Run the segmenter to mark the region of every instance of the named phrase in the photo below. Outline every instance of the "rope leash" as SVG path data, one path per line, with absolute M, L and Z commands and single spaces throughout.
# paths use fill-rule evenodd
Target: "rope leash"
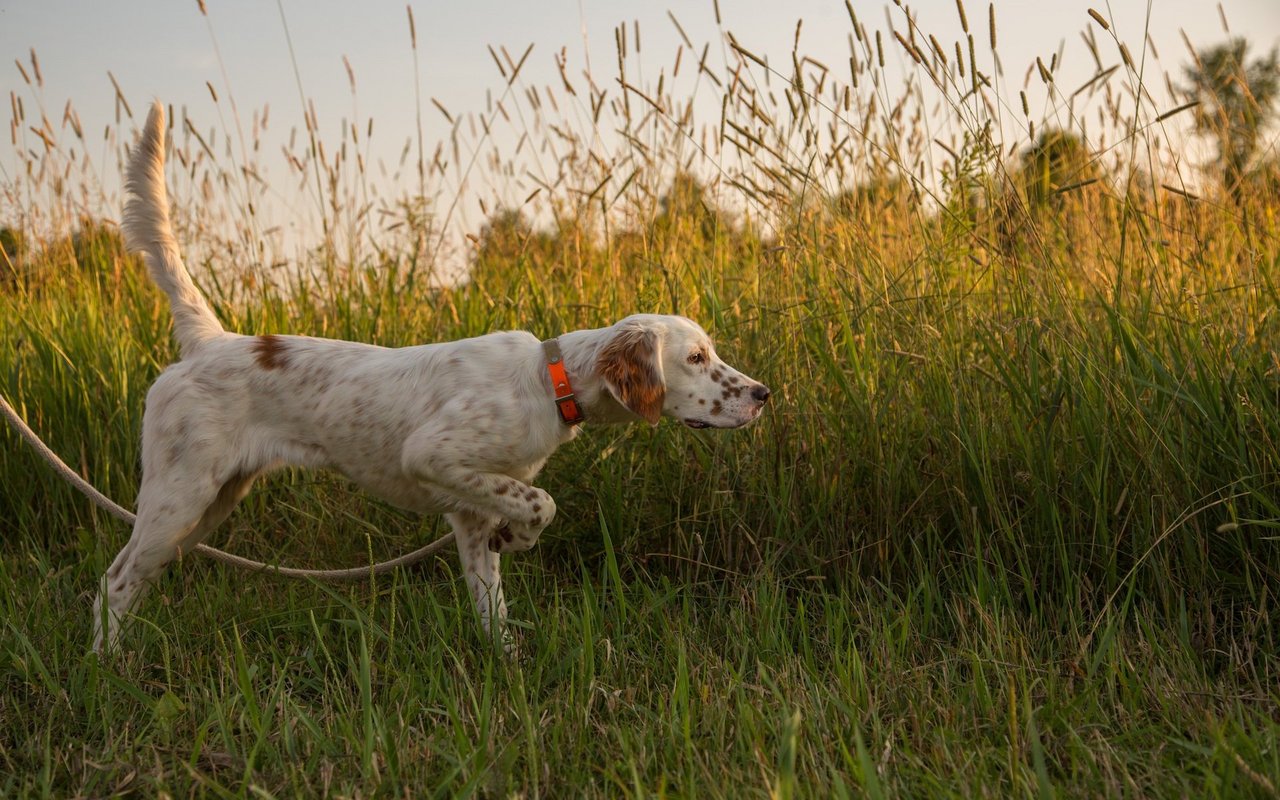
M 443 549 L 453 541 L 455 534 L 449 533 L 419 549 L 393 559 L 365 567 L 331 570 L 317 570 L 282 567 L 237 556 L 203 544 L 196 544 L 195 551 L 222 563 L 256 572 L 270 572 L 291 578 L 306 578 L 335 583 L 359 581 L 387 573 L 399 567 L 412 565 Z M 73 470 L 41 440 L 17 413 L 4 395 L 0 393 L 0 411 L 19 434 L 61 477 L 76 488 L 98 507 L 130 526 L 134 525 L 135 515 L 108 498 Z

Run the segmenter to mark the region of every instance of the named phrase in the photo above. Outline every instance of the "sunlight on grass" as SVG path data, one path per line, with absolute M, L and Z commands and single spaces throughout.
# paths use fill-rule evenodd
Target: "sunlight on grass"
M 1146 44 L 1116 41 L 1101 11 L 1080 20 L 1099 70 L 1085 86 L 1056 86 L 1053 59 L 1025 66 L 1056 104 L 1040 119 L 994 67 L 998 10 L 958 4 L 967 38 L 943 43 L 895 3 L 891 29 L 875 29 L 850 6 L 848 64 L 823 64 L 802 53 L 761 53 L 723 29 L 709 47 L 687 39 L 671 63 L 640 70 L 630 26 L 619 26 L 617 74 L 583 76 L 561 64 L 562 86 L 525 86 L 520 53 L 493 50 L 506 90 L 467 115 L 420 101 L 456 126 L 439 149 L 409 147 L 386 181 L 362 157 L 373 122 L 324 143 L 309 120 L 285 150 L 292 174 L 276 177 L 219 131 L 176 114 L 171 175 L 178 233 L 193 273 L 229 330 L 330 336 L 397 346 L 521 327 L 544 337 L 646 311 L 687 314 L 707 326 L 727 358 L 775 390 L 761 423 L 731 435 L 593 427 L 554 456 L 539 484 L 557 498 L 560 516 L 535 552 L 508 560 L 511 599 L 527 658 L 505 661 L 485 643 L 450 556 L 368 585 L 338 588 L 246 576 L 191 558 L 169 573 L 133 628 L 135 652 L 106 664 L 88 655 L 90 592 L 127 532 L 64 486 L 7 432 L 0 453 L 0 627 L 0 795 L 163 794 L 586 796 L 1274 795 L 1280 770 L 1275 588 L 1280 577 L 1279 166 L 1262 146 L 1241 157 L 1239 120 L 1204 93 L 1158 108 L 1145 87 L 1188 79 L 1140 73 Z M 34 63 L 19 63 L 27 84 L 12 95 L 13 141 L 26 172 L 4 187 L 0 216 L 0 389 L 59 453 L 110 496 L 132 505 L 144 392 L 175 354 L 167 305 L 122 245 L 100 182 L 74 107 L 56 127 Z M 291 471 L 264 481 L 211 542 L 240 554 L 300 566 L 349 566 L 414 548 L 444 531 L 355 492 L 336 476 Z M 273 190 L 296 184 L 316 209 L 315 239 L 295 252 L 257 217 Z M 441 277 L 443 232 L 461 202 L 480 208 L 487 222 L 451 255 L 470 266 L 465 281 Z M 1218 171 L 1194 171 L 1181 159 L 1190 118 L 1232 160 Z M 681 73 L 718 99 L 715 119 L 669 88 Z M 118 158 L 134 125 L 125 97 L 104 136 Z M 906 82 L 887 78 L 885 51 L 906 54 Z M 1187 70 L 1211 88 L 1222 54 Z

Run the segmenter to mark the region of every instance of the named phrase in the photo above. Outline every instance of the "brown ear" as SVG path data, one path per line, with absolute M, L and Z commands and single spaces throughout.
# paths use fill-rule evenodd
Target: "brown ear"
M 660 362 L 658 337 L 654 331 L 638 326 L 628 326 L 620 330 L 601 351 L 597 363 L 597 371 L 617 401 L 653 425 L 658 425 L 665 398 L 665 385 Z

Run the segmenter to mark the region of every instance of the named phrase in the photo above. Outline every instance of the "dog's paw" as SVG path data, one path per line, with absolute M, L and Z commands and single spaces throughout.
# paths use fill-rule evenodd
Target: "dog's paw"
M 525 551 L 531 549 L 536 542 L 540 533 L 545 526 L 541 526 L 536 529 L 515 521 L 505 521 L 495 529 L 494 533 L 490 536 L 489 547 L 492 552 L 505 553 Z
M 496 628 L 486 626 L 483 632 L 484 638 L 494 651 L 509 659 L 520 660 L 525 656 L 524 637 L 518 627 L 510 625 L 505 620 L 497 624 Z
M 514 661 L 521 660 L 524 654 L 524 649 L 521 643 L 521 637 L 509 627 L 504 627 L 501 635 L 499 644 L 504 656 Z

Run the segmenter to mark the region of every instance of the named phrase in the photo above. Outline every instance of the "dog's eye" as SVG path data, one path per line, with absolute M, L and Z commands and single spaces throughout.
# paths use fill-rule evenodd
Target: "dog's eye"
M 695 364 L 695 365 L 704 363 L 706 359 L 705 355 L 700 350 L 690 355 L 687 360 L 689 364 Z

